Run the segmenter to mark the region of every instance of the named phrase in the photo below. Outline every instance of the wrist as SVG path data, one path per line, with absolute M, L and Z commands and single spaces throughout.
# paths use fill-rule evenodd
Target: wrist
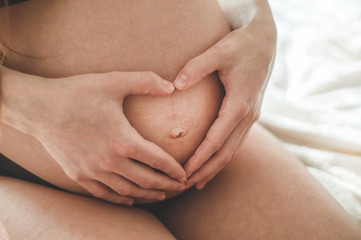
M 274 27 L 274 23 L 272 13 L 267 0 L 218 0 L 219 3 L 222 9 L 230 24 L 232 30 L 241 29 L 239 28 L 244 28 L 253 23 L 262 21 L 266 24 L 273 25 Z
M 272 14 L 271 10 L 266 0 L 248 0 L 255 3 L 254 15 L 247 24 L 235 30 L 234 32 L 238 32 L 242 35 L 246 34 L 257 40 L 259 48 L 263 48 L 264 51 L 270 50 L 270 52 L 273 56 L 276 47 L 277 37 L 277 31 L 275 23 Z
M 41 77 L 33 76 L 18 72 L 2 66 L 0 66 L 1 92 L 2 116 L 1 121 L 19 130 L 29 134 L 32 134 L 34 128 L 32 127 L 31 120 L 32 112 L 34 112 L 34 107 L 37 105 L 33 103 L 39 99 L 38 88 L 42 79 Z

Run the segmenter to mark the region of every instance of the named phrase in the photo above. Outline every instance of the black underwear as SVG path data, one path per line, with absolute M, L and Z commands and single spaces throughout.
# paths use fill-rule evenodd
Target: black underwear
M 15 178 L 34 183 L 53 188 L 59 190 L 67 192 L 70 192 L 68 191 L 60 188 L 40 178 L 22 167 L 12 161 L 8 158 L 2 154 L 0 152 L 0 176 L 12 177 Z M 162 202 L 149 203 L 147 204 L 137 204 L 136 206 L 145 210 L 147 210 L 153 213 L 153 214 L 157 214 L 158 210 L 158 209 L 164 202 L 168 202 L 170 200 L 166 200 Z
M 8 6 L 15 4 L 21 3 L 26 1 L 28 0 L 8 0 L 7 3 Z M 4 0 L 0 0 L 0 7 L 4 7 L 5 6 L 5 2 L 7 1 Z
M 12 177 L 31 182 L 50 187 L 54 188 L 59 189 L 59 188 L 35 175 L 18 165 L 2 154 L 0 152 L 0 175 L 3 176 Z

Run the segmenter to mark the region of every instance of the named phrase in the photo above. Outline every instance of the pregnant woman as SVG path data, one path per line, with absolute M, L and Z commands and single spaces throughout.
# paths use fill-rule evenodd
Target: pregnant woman
M 227 112 L 236 102 L 228 99 L 240 92 L 229 79 L 237 73 L 229 62 L 235 62 L 234 47 L 229 39 L 251 36 L 232 32 L 217 1 L 207 0 L 178 1 L 174 0 L 111 0 L 105 1 L 85 0 L 32 0 L 1 9 L 2 22 L 8 21 L 8 31 L 1 31 L 1 39 L 7 46 L 5 66 L 1 68 L 2 125 L 0 147 L 2 155 L 0 185 L 0 237 L 12 239 L 304 239 L 359 239 L 360 231 L 341 207 L 307 172 L 300 162 L 284 150 L 279 142 L 256 123 L 249 131 L 241 146 L 236 148 L 244 131 L 257 116 L 256 111 L 248 116 L 249 110 L 237 110 L 233 117 Z M 229 129 L 213 128 L 223 122 L 232 123 L 241 115 L 249 119 Z M 257 69 L 252 63 L 253 57 L 245 58 L 239 69 Z M 258 22 L 256 15 L 270 17 L 269 10 L 249 15 L 254 25 Z M 268 71 L 248 71 L 247 79 L 260 75 L 265 79 Z M 233 152 L 232 160 L 218 175 L 213 177 L 228 161 Z M 268 6 L 266 1 L 254 1 L 256 5 Z M 194 184 L 203 190 L 190 189 Z M 158 202 L 150 205 L 140 204 L 146 202 Z M 223 55 L 223 65 L 218 63 Z M 105 201 L 90 197 L 92 195 Z M 130 207 L 119 204 L 135 205 Z

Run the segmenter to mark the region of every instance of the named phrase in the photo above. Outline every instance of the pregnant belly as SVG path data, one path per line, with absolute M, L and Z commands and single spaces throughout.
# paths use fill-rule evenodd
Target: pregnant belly
M 36 0 L 13 6 L 13 15 L 18 17 L 13 21 L 10 47 L 23 54 L 8 53 L 9 60 L 16 69 L 28 73 L 48 77 L 64 77 L 77 74 L 93 72 L 124 71 L 140 71 L 151 70 L 168 80 L 173 81 L 178 72 L 188 60 L 200 54 L 229 32 L 229 27 L 216 1 L 197 0 L 191 1 L 161 0 L 137 1 L 131 0 L 115 1 L 59 1 Z M 223 88 L 215 72 L 204 79 L 194 87 L 186 91 L 178 91 L 167 97 L 144 96 L 136 95 L 127 97 L 124 103 L 124 111 L 130 122 L 143 137 L 159 145 L 179 161 L 184 163 L 198 146 L 216 117 L 223 97 Z M 72 189 L 66 182 L 70 180 L 49 170 L 50 157 L 37 141 L 9 127 L 5 127 L 1 140 L 1 152 L 11 157 L 14 161 L 43 178 L 59 186 Z
M 141 134 L 145 138 L 157 144 L 173 156 L 177 160 L 182 163 L 186 161 L 203 139 L 207 131 L 217 115 L 220 104 L 223 95 L 222 88 L 216 74 L 212 74 L 204 79 L 197 85 L 193 88 L 184 92 L 175 92 L 172 96 L 159 98 L 160 97 L 142 96 L 130 96 L 125 100 L 124 111 L 129 121 Z

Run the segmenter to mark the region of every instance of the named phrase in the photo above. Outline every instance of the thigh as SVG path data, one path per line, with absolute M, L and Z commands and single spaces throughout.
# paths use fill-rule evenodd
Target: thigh
M 133 207 L 129 207 L 113 205 L 102 201 L 72 194 L 16 179 L 0 176 L 0 239 L 10 239 L 14 240 L 29 239 L 39 240 L 46 239 L 64 239 L 68 240 L 79 239 L 157 239 L 175 239 L 172 235 L 160 222 L 155 216 L 143 210 Z
M 259 126 L 254 126 L 228 166 L 201 191 L 192 190 L 173 200 L 163 207 L 159 214 L 162 221 L 173 233 L 179 239 L 274 239 L 361 239 L 360 230 L 342 208 L 308 173 L 305 168 L 298 160 L 283 149 L 281 144 L 272 136 Z
M 14 163 L 9 166 L 3 166 L 3 168 L 9 167 L 12 168 L 10 176 L 22 178 L 18 175 L 22 175 L 26 181 L 31 181 L 36 178 L 36 179 L 40 178 L 53 185 L 66 190 L 81 194 L 88 195 L 90 194 L 78 184 L 70 179 L 65 173 L 60 166 L 50 155 L 41 143 L 31 135 L 25 134 L 18 130 L 6 124 L 2 124 L 0 139 L 0 149 L 2 154 L 18 165 L 16 168 Z M 28 175 L 34 175 L 31 177 Z M 34 182 L 39 182 L 38 180 Z

